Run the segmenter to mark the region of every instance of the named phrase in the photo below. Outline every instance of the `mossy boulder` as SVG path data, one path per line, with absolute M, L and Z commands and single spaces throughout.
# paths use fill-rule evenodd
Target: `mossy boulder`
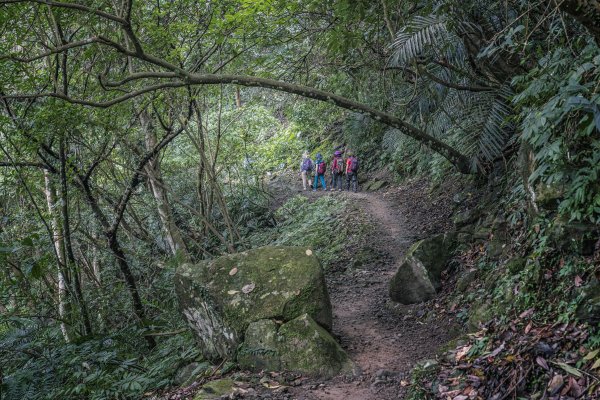
M 263 320 L 252 323 L 246 332 L 245 340 L 238 354 L 238 362 L 242 367 L 254 370 L 285 370 L 298 372 L 309 375 L 329 378 L 352 369 L 352 364 L 347 355 L 331 335 L 311 318 L 307 313 L 289 322 L 279 325 L 270 320 Z
M 492 309 L 489 303 L 485 302 L 474 305 L 469 312 L 469 317 L 466 325 L 469 331 L 475 331 L 479 329 L 480 324 L 487 322 L 493 318 L 493 314 Z
M 203 385 L 194 398 L 194 400 L 209 400 L 218 399 L 230 394 L 234 392 L 235 388 L 234 381 L 228 378 L 223 378 L 225 379 L 220 379 L 209 382 Z
M 458 231 L 463 231 L 462 227 L 463 228 L 468 227 L 470 232 L 473 228 L 471 225 L 476 223 L 480 216 L 479 209 L 473 208 L 456 214 L 453 219 L 453 223 Z
M 539 184 L 536 188 L 536 202 L 538 205 L 540 207 L 547 210 L 556 210 L 564 197 L 565 191 L 564 185 L 558 184 Z
M 526 266 L 527 261 L 525 258 L 521 257 L 513 257 L 506 262 L 505 266 L 508 271 L 513 275 L 520 273 Z
M 173 380 L 173 383 L 178 386 L 187 386 L 193 383 L 194 379 L 200 375 L 204 373 L 212 367 L 208 362 L 193 362 L 178 369 Z
M 261 320 L 251 323 L 248 327 L 245 334 L 244 342 L 238 351 L 237 360 L 241 367 L 253 370 L 259 370 L 276 371 L 281 370 L 282 365 L 281 358 L 280 339 L 278 332 L 280 325 L 272 320 Z
M 593 254 L 596 242 L 600 239 L 600 229 L 597 225 L 583 222 L 569 221 L 562 217 L 558 217 L 553 220 L 549 230 L 548 240 L 551 245 L 558 250 L 564 252 L 573 252 L 586 256 Z
M 388 184 L 388 182 L 383 180 L 378 180 L 380 181 L 375 181 L 369 185 L 368 191 L 376 191 L 381 189 L 387 186 Z
M 454 233 L 437 235 L 420 241 L 411 246 L 402 260 L 390 283 L 389 293 L 392 300 L 404 304 L 411 304 L 426 301 L 434 297 L 441 286 L 441 274 L 451 257 L 456 245 Z
M 460 275 L 460 276 L 458 280 L 457 279 L 456 290 L 459 292 L 464 292 L 468 289 L 471 284 L 471 283 L 475 281 L 477 276 L 477 270 L 475 269 L 470 269 L 465 271 Z
M 582 321 L 594 326 L 600 323 L 600 284 L 594 283 L 583 288 L 583 294 L 582 299 L 577 308 L 575 313 L 577 318 Z
M 306 313 L 325 329 L 330 330 L 332 323 L 331 303 L 327 291 L 323 271 L 319 262 L 310 249 L 290 247 L 264 247 L 200 263 L 195 265 L 187 264 L 178 268 L 175 277 L 175 285 L 181 310 L 197 339 L 202 353 L 206 359 L 213 361 L 234 357 L 237 348 L 243 342 L 245 333 L 252 322 L 268 319 L 288 322 Z

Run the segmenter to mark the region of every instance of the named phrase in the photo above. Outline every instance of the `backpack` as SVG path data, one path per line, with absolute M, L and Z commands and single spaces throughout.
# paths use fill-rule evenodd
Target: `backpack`
M 302 170 L 305 171 L 312 171 L 313 167 L 312 162 L 310 158 L 307 158 L 303 160 L 302 166 Z
M 326 170 L 326 166 L 325 162 L 321 162 L 317 164 L 317 172 L 320 176 L 321 175 L 325 174 Z
M 359 165 L 358 159 L 355 157 L 351 157 L 350 160 L 350 168 L 349 168 L 351 172 L 355 173 L 358 171 Z
M 343 172 L 344 168 L 344 162 L 342 158 L 340 157 L 335 157 L 333 161 L 332 171 L 338 173 L 338 174 Z

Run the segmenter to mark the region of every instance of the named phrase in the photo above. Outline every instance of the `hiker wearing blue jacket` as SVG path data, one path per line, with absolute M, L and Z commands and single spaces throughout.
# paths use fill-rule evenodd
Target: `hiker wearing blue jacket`
M 307 191 L 307 187 L 311 179 L 311 175 L 313 168 L 313 163 L 309 155 L 308 151 L 305 151 L 302 156 L 302 159 L 300 167 L 303 186 L 303 190 Z
M 326 190 L 325 176 L 326 167 L 326 163 L 324 162 L 321 154 L 317 152 L 315 163 L 315 176 L 314 180 L 313 191 L 317 191 L 319 180 L 322 186 L 323 190 Z

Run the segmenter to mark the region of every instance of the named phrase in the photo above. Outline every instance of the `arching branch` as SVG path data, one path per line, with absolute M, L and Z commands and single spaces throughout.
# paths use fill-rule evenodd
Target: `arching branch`
M 123 45 L 103 36 L 94 37 L 94 42 L 111 47 L 119 53 L 163 69 L 165 73 L 159 72 L 145 72 L 147 78 L 171 78 L 171 81 L 152 85 L 133 91 L 107 101 L 101 102 L 70 97 L 63 93 L 51 92 L 37 94 L 0 96 L 0 98 L 16 98 L 27 99 L 49 97 L 58 98 L 76 104 L 106 108 L 144 94 L 170 88 L 175 88 L 193 85 L 234 84 L 251 87 L 260 87 L 295 94 L 300 96 L 330 103 L 336 106 L 366 115 L 382 123 L 400 130 L 405 134 L 419 141 L 446 158 L 462 173 L 471 173 L 469 159 L 457 150 L 413 125 L 393 115 L 375 109 L 365 104 L 332 93 L 309 87 L 270 79 L 239 75 L 219 74 L 199 74 L 191 72 L 154 55 L 144 52 L 138 39 L 133 31 L 129 20 L 131 1 L 127 0 L 125 6 L 124 18 L 115 16 L 89 7 L 71 3 L 65 3 L 48 0 L 0 0 L 0 4 L 19 3 L 26 2 L 44 4 L 54 7 L 61 7 L 74 9 L 94 14 L 102 18 L 118 23 L 133 44 L 134 50 L 130 50 L 128 45 Z M 137 81 L 144 78 L 143 72 L 138 75 L 132 75 L 118 82 L 107 83 L 112 87 L 132 81 Z M 100 78 L 100 84 L 104 85 L 104 78 Z

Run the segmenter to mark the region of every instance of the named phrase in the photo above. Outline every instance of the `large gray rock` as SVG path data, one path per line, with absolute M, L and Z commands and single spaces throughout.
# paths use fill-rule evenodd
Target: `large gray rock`
M 226 358 L 233 359 L 239 345 L 243 342 L 246 331 L 253 322 L 264 320 L 273 320 L 279 323 L 292 321 L 305 313 L 327 330 L 331 330 L 332 320 L 331 305 L 325 283 L 323 271 L 319 262 L 310 249 L 289 247 L 265 247 L 227 256 L 193 265 L 187 264 L 178 268 L 175 277 L 175 285 L 181 310 L 197 339 L 201 352 L 206 359 L 214 361 Z
M 328 332 L 319 325 L 309 315 L 305 314 L 295 319 L 280 325 L 271 320 L 263 320 L 252 323 L 246 332 L 245 340 L 238 354 L 238 362 L 242 367 L 254 370 L 266 370 L 270 371 L 285 370 L 299 372 L 310 375 L 328 378 L 352 369 L 352 364 L 345 352 Z
M 435 236 L 420 241 L 412 245 L 400 263 L 397 271 L 391 280 L 389 291 L 391 299 L 402 304 L 411 304 L 426 301 L 434 297 L 441 284 L 441 274 L 451 257 L 455 247 L 455 234 L 449 233 Z

